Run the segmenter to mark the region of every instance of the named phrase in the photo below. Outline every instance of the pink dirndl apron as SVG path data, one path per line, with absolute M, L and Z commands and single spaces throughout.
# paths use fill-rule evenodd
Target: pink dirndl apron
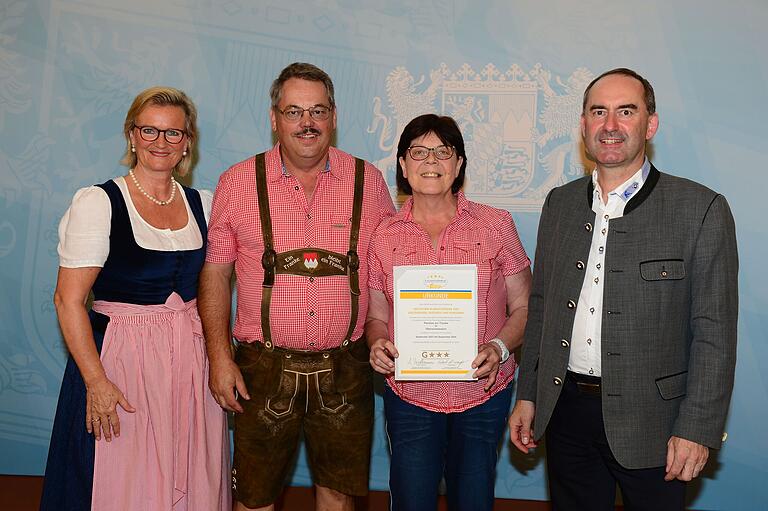
M 229 447 L 226 415 L 215 401 L 208 388 L 208 364 L 202 330 L 195 299 L 185 303 L 174 291 L 163 305 L 140 305 L 101 301 L 94 302 L 92 309 L 110 318 L 104 337 L 101 359 L 108 378 L 121 390 L 136 412 L 130 414 L 118 406 L 121 435 L 110 442 L 97 441 L 95 449 L 92 510 L 146 510 L 203 511 L 232 509 L 229 479 Z

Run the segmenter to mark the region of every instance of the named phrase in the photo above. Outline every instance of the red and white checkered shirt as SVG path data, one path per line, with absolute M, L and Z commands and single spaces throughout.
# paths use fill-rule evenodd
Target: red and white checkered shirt
M 476 264 L 478 269 L 478 323 L 479 345 L 494 338 L 505 323 L 507 298 L 505 277 L 518 273 L 531 265 L 520 240 L 515 225 L 509 212 L 469 201 L 459 191 L 456 215 L 446 228 L 437 250 L 433 248 L 429 234 L 413 221 L 411 214 L 413 199 L 409 199 L 395 216 L 382 222 L 376 232 L 369 254 L 369 288 L 383 291 L 390 305 L 389 337 L 394 339 L 393 302 L 393 267 L 407 265 Z M 395 381 L 394 376 L 387 377 L 387 383 L 400 398 L 412 404 L 437 412 L 460 412 L 481 404 L 506 387 L 514 375 L 516 363 L 512 355 L 499 369 L 497 380 L 489 392 L 484 391 L 485 380 L 470 382 L 433 382 Z
M 307 200 L 303 188 L 295 177 L 284 173 L 278 144 L 265 155 L 267 183 L 275 249 L 277 253 L 312 246 L 346 255 L 348 250 L 353 201 L 355 164 L 354 157 L 335 148 L 330 148 L 328 170 L 319 174 L 311 205 Z M 233 334 L 240 341 L 249 342 L 262 340 L 260 309 L 264 273 L 261 261 L 264 248 L 256 194 L 254 157 L 233 166 L 221 175 L 214 196 L 208 235 L 207 263 L 234 263 L 237 280 L 237 309 Z M 348 276 L 311 277 L 277 274 L 272 293 L 270 320 L 272 338 L 276 346 L 304 350 L 322 350 L 338 347 L 343 341 L 350 321 L 350 290 Z M 385 182 L 379 170 L 366 162 L 361 226 L 357 251 L 362 255 L 367 254 L 373 233 L 382 219 L 392 215 L 395 210 Z M 358 317 L 352 339 L 361 338 L 368 306 L 368 294 L 364 291 L 360 296 Z M 365 257 L 360 257 L 360 289 L 367 289 L 367 262 Z

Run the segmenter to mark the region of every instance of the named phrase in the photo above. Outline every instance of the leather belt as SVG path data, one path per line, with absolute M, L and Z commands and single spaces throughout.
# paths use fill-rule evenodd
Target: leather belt
M 571 380 L 576 384 L 578 391 L 582 394 L 601 396 L 601 378 L 593 376 L 567 371 L 566 378 Z

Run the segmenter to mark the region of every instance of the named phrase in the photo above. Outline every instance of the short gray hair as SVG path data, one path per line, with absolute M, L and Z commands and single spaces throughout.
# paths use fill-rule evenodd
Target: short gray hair
M 326 89 L 331 108 L 335 108 L 334 87 L 331 79 L 329 75 L 321 69 L 312 64 L 308 63 L 295 62 L 289 65 L 281 71 L 280 75 L 274 80 L 270 89 L 271 105 L 273 109 L 277 108 L 282 96 L 283 88 L 284 83 L 290 79 L 294 78 L 323 83 Z

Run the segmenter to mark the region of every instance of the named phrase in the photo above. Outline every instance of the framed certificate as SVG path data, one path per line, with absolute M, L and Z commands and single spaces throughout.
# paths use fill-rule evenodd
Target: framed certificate
M 461 265 L 400 266 L 393 269 L 394 313 L 394 341 L 400 356 L 395 359 L 395 380 L 475 380 L 471 364 L 478 352 L 477 269 L 473 264 Z

